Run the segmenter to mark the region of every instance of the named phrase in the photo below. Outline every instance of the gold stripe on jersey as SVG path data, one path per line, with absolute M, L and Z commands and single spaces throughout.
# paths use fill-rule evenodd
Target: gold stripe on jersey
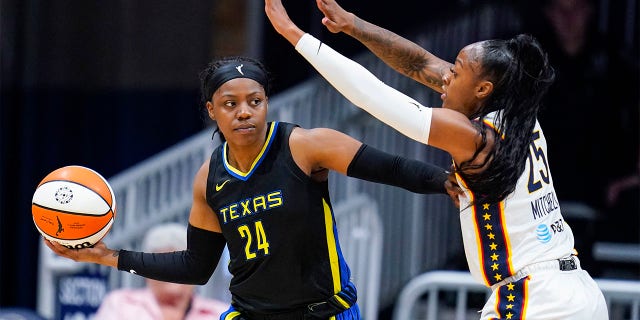
M 333 282 L 334 294 L 336 294 L 341 291 L 340 270 L 340 264 L 336 246 L 336 242 L 333 225 L 333 215 L 331 209 L 323 197 L 323 203 L 325 223 L 325 227 L 327 240 L 327 244 Z
M 526 319 L 526 312 L 529 299 L 529 287 L 530 275 L 524 278 L 514 282 L 503 285 L 497 288 L 496 298 L 494 308 L 500 319 L 522 320 Z
M 482 203 L 474 204 L 473 218 L 476 229 L 476 233 L 480 235 L 478 247 L 482 252 L 479 262 L 483 272 L 485 283 L 492 285 L 501 281 L 513 274 L 513 267 L 511 263 L 511 252 L 507 233 L 504 223 L 504 204 L 502 201 L 497 203 Z
M 477 243 L 476 247 L 478 251 L 478 258 L 482 267 L 482 263 L 485 259 L 484 254 L 481 243 L 482 243 L 482 236 L 480 232 L 481 231 L 476 220 L 477 210 L 476 206 L 472 206 L 471 209 L 473 228 L 475 234 L 476 242 Z M 486 286 L 492 285 L 488 282 L 488 278 L 485 272 L 485 268 L 480 267 L 480 271 L 482 272 L 482 277 Z M 475 199 L 473 195 L 474 194 L 470 193 L 470 200 L 472 204 Z
M 471 219 L 473 225 L 473 229 L 475 233 L 476 244 L 477 243 L 476 247 L 478 251 L 477 254 L 480 261 L 483 261 L 484 259 L 481 243 L 481 237 L 477 223 L 476 218 Z M 463 188 L 469 190 L 464 180 L 456 171 L 455 175 L 457 180 L 461 182 Z M 484 281 L 486 286 L 491 286 L 487 281 L 487 277 L 485 273 L 485 268 L 479 268 L 482 273 L 482 277 Z M 476 215 L 476 206 L 470 206 L 471 214 L 474 218 Z M 470 203 L 472 203 L 475 201 L 474 194 L 469 191 Z
M 235 311 L 228 313 L 224 318 L 224 320 L 232 320 L 238 316 L 242 315 L 241 314 L 241 313 L 237 311 Z
M 494 129 L 494 131 L 498 132 L 498 130 L 493 123 L 486 119 L 484 119 L 483 122 L 486 125 L 493 129 Z M 505 136 L 504 132 L 501 136 L 501 140 L 502 138 L 504 141 Z
M 227 153 L 227 142 L 225 142 L 222 149 L 223 163 L 225 167 L 230 174 L 237 178 L 241 180 L 246 181 L 248 178 L 262 161 L 269 147 L 275 139 L 276 132 L 275 128 L 277 127 L 278 122 L 275 121 L 270 124 L 268 131 L 267 138 L 262 148 L 254 161 L 251 166 L 248 172 L 243 172 L 235 168 L 228 162 Z
M 506 228 L 506 224 L 504 212 L 504 201 L 494 204 L 485 203 L 481 204 L 474 204 L 475 197 L 464 181 L 461 176 L 456 173 L 457 178 L 461 182 L 463 187 L 468 190 L 471 205 L 471 211 L 473 227 L 475 235 L 478 259 L 483 280 L 485 285 L 490 286 L 514 274 L 512 259 L 510 239 Z
M 513 259 L 512 248 L 509 233 L 506 229 L 507 224 L 505 212 L 504 208 L 505 204 L 505 201 L 500 201 L 500 217 L 501 225 L 503 229 L 505 243 L 506 247 L 505 249 L 507 253 L 507 265 L 510 272 L 509 276 L 514 275 L 515 271 L 513 267 Z

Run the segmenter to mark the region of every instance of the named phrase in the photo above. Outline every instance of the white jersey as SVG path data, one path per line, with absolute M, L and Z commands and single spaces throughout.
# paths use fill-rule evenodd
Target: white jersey
M 536 121 L 524 171 L 518 180 L 514 191 L 499 203 L 479 203 L 469 206 L 474 197 L 459 175 L 457 180 L 464 191 L 464 196 L 460 196 L 460 218 L 465 252 L 470 271 L 474 278 L 489 287 L 513 275 L 524 267 L 533 263 L 553 260 L 569 256 L 574 252 L 574 239 L 571 229 L 563 218 L 555 191 L 547 157 L 547 144 L 539 123 Z M 485 123 L 493 127 L 493 113 L 485 119 Z
M 525 169 L 518 181 L 514 192 L 499 203 L 468 205 L 473 202 L 473 195 L 468 189 L 460 199 L 460 217 L 466 258 L 472 275 L 480 282 L 492 287 L 492 292 L 480 315 L 480 320 L 508 319 L 546 320 L 550 319 L 579 320 L 587 319 L 598 320 L 608 319 L 606 302 L 596 283 L 585 270 L 581 269 L 577 257 L 572 256 L 574 243 L 572 231 L 563 219 L 553 185 L 547 159 L 546 141 L 537 121 Z M 417 101 L 386 85 L 362 66 L 341 55 L 306 33 L 296 45 L 296 49 L 339 91 L 353 103 L 412 139 L 427 144 L 430 131 L 431 109 L 424 107 Z M 464 181 L 458 176 L 459 185 L 464 189 Z

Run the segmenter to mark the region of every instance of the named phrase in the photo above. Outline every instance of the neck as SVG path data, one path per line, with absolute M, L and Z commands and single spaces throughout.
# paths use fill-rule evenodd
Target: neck
M 265 133 L 261 136 L 264 138 L 248 145 L 240 145 L 227 142 L 227 160 L 230 165 L 243 172 L 249 172 L 254 162 L 262 150 L 266 142 L 270 126 L 265 126 Z

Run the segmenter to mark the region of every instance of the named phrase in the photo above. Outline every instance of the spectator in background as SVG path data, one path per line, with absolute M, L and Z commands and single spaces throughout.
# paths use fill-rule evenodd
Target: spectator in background
M 607 232 L 607 236 L 604 240 L 614 242 L 628 242 L 640 244 L 640 162 L 639 160 L 634 171 L 627 175 L 619 178 L 608 185 L 606 209 L 607 215 L 607 219 L 603 226 Z M 640 278 L 640 271 L 636 267 L 634 274 Z M 640 159 L 639 155 L 636 159 Z
M 616 45 L 597 30 L 596 0 L 546 0 L 541 4 L 537 1 L 534 5 L 542 10 L 541 14 L 533 14 L 534 6 L 527 8 L 525 18 L 525 31 L 534 34 L 548 51 L 550 62 L 556 67 L 557 77 L 544 102 L 544 106 L 539 117 L 549 141 L 549 157 L 555 169 L 553 176 L 557 186 L 556 190 L 561 201 L 575 201 L 584 203 L 601 212 L 606 206 L 607 190 L 610 183 L 635 171 L 638 161 L 638 67 L 620 51 L 620 45 Z M 615 148 L 622 144 L 625 148 Z
M 630 54 L 622 51 L 623 46 L 612 42 L 613 37 L 607 36 L 598 30 L 597 0 L 546 0 L 530 2 L 524 9 L 525 32 L 535 35 L 548 51 L 551 64 L 556 67 L 556 81 L 549 90 L 540 113 L 540 121 L 547 137 L 550 162 L 554 168 L 553 176 L 559 201 L 563 204 L 563 212 L 581 236 L 576 239 L 576 247 L 585 261 L 593 258 L 591 252 L 594 241 L 638 242 L 638 204 L 640 196 L 637 188 L 626 191 L 631 201 L 626 201 L 624 197 L 609 197 L 621 185 L 619 181 L 626 181 L 638 175 L 639 136 L 638 121 L 639 117 L 638 78 L 639 71 L 637 62 L 628 58 Z M 586 261 L 587 265 L 600 265 Z
M 195 290 L 195 286 L 165 282 L 145 278 L 146 287 L 133 289 L 125 288 L 112 291 L 105 297 L 95 316 L 94 320 L 125 320 L 129 319 L 140 320 L 164 320 L 183 319 L 188 320 L 209 319 L 218 319 L 222 313 L 228 309 L 228 303 L 199 296 Z M 142 243 L 142 249 L 146 252 L 169 252 L 187 249 L 187 230 L 185 225 L 174 223 L 166 223 L 155 226 L 147 232 Z

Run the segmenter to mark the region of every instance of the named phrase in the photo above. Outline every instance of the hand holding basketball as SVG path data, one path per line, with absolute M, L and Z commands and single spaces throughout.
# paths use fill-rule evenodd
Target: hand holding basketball
M 117 257 L 118 251 L 110 249 L 101 240 L 97 242 L 91 247 L 81 249 L 83 250 L 72 249 L 53 241 L 51 241 L 45 238 L 43 241 L 55 254 L 79 262 L 84 262 L 95 263 L 108 266 L 115 267 L 117 268 L 118 259 Z
M 32 201 L 32 214 L 34 223 L 39 232 L 48 240 L 57 242 L 66 247 L 72 249 L 88 248 L 92 246 L 103 238 L 109 231 L 114 221 L 116 213 L 116 203 L 113 191 L 107 180 L 94 170 L 81 166 L 66 166 L 49 173 L 40 183 L 35 190 Z

